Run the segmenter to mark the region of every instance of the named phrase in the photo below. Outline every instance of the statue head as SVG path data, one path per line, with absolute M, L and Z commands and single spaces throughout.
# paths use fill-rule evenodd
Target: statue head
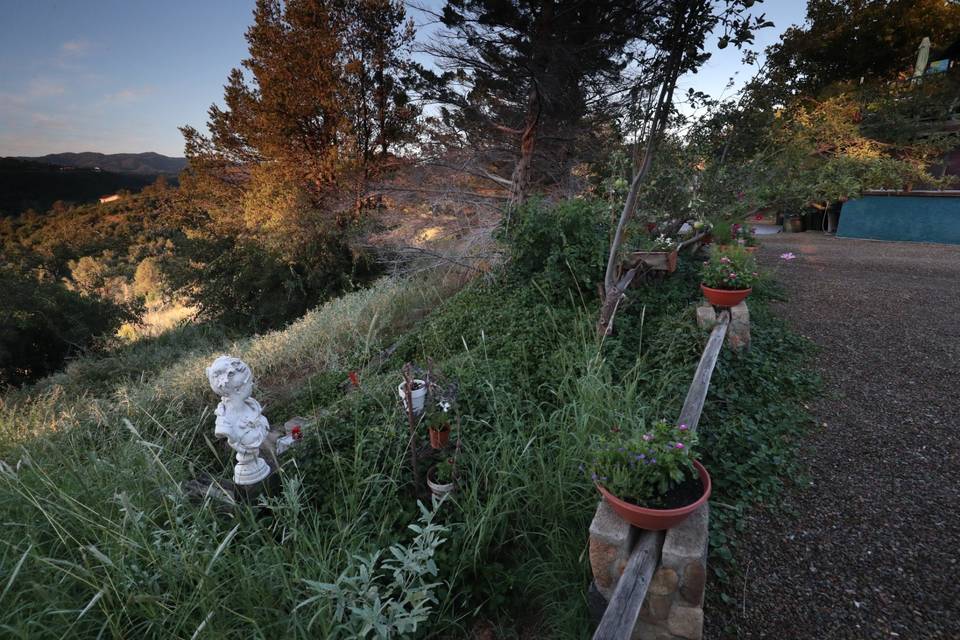
M 251 369 L 241 360 L 234 357 L 224 355 L 218 357 L 206 370 L 209 383 L 212 390 L 223 398 L 229 397 L 243 400 L 249 397 L 252 391 L 253 382 Z

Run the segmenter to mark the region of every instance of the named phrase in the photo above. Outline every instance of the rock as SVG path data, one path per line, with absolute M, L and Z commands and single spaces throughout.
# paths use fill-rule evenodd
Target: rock
M 711 330 L 717 322 L 716 311 L 712 305 L 704 305 L 697 307 L 696 311 L 697 317 L 697 323 L 700 328 L 707 330 Z
M 653 576 L 647 593 L 658 595 L 668 595 L 674 593 L 677 588 L 679 580 L 677 572 L 669 568 L 659 568 Z
M 684 599 L 693 605 L 698 607 L 702 605 L 706 580 L 706 575 L 705 566 L 699 561 L 689 562 L 684 570 L 680 592 Z
M 644 602 L 644 606 L 641 611 L 641 617 L 645 617 L 651 621 L 660 622 L 666 620 L 670 612 L 671 607 L 673 603 L 673 597 L 669 595 L 664 595 L 648 594 Z M 644 608 L 646 609 L 646 616 L 644 616 Z
M 671 611 L 668 620 L 667 626 L 671 634 L 689 640 L 700 640 L 702 637 L 703 625 L 703 612 L 701 608 L 697 607 L 691 607 L 675 606 Z

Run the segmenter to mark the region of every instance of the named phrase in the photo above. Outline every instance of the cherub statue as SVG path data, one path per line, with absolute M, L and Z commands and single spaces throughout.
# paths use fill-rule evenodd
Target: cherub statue
M 215 436 L 226 437 L 228 443 L 236 452 L 234 480 L 237 485 L 249 485 L 257 483 L 269 475 L 270 469 L 266 461 L 259 457 L 259 449 L 269 430 L 268 420 L 262 415 L 261 405 L 251 395 L 253 384 L 252 373 L 249 367 L 240 359 L 228 356 L 219 356 L 206 371 L 210 387 L 222 398 L 216 409 Z

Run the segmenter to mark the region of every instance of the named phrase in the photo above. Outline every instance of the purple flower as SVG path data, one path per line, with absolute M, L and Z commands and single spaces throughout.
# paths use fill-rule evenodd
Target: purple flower
M 782 254 L 781 253 L 780 258 L 783 260 L 787 260 L 787 261 L 795 259 L 797 257 L 791 252 L 787 252 Z
M 675 446 L 676 446 L 677 449 L 684 449 L 684 445 L 685 446 L 682 442 L 677 442 Z
M 638 460 L 643 460 L 646 458 L 645 454 L 640 453 L 637 457 Z
M 594 472 L 591 473 L 591 478 L 593 481 L 597 481 L 598 477 L 596 473 Z
M 684 424 L 682 424 L 679 426 L 679 430 L 682 431 L 686 431 L 689 429 L 688 425 Z
M 653 458 L 650 460 L 650 464 L 656 464 L 657 462 L 656 458 Z

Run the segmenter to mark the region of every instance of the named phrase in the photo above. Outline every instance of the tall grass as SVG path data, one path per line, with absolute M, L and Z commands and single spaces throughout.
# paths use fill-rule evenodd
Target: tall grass
M 174 638 L 265 637 L 337 637 L 328 601 L 317 597 L 309 582 L 331 582 L 359 555 L 408 539 L 407 525 L 419 516 L 407 451 L 408 433 L 396 397 L 397 370 L 406 359 L 427 360 L 460 383 L 461 479 L 457 493 L 437 517 L 449 530 L 436 558 L 443 584 L 426 635 L 466 638 L 478 618 L 498 621 L 504 630 L 535 626 L 542 637 L 581 638 L 590 633 L 585 598 L 589 575 L 585 536 L 598 496 L 579 470 L 594 434 L 676 414 L 703 342 L 688 306 L 696 290 L 688 273 L 634 294 L 639 301 L 618 316 L 619 335 L 600 344 L 594 337 L 591 303 L 559 303 L 537 287 L 479 283 L 448 299 L 459 281 L 387 281 L 324 305 L 284 331 L 225 344 L 199 345 L 152 376 L 93 376 L 93 393 L 77 396 L 84 374 L 78 370 L 0 408 L 4 464 L 0 473 L 0 636 L 19 638 L 116 637 Z M 278 422 L 295 411 L 311 415 L 316 423 L 279 471 L 282 491 L 257 506 L 228 506 L 208 497 L 199 505 L 184 496 L 180 482 L 204 472 L 228 478 L 230 458 L 210 440 L 212 399 L 202 370 L 220 350 L 245 358 L 257 375 L 269 418 Z M 758 417 L 726 404 L 713 407 L 715 459 L 737 455 L 743 443 L 721 427 L 737 414 L 741 425 L 758 424 Z M 337 387 L 344 370 L 359 367 L 390 345 L 397 349 L 383 371 L 366 370 L 359 390 L 345 394 Z M 725 401 L 760 384 L 729 359 L 720 395 Z M 763 371 L 775 388 L 793 369 Z M 730 480 L 723 501 L 736 503 L 740 485 Z M 754 429 L 751 442 L 767 441 Z

